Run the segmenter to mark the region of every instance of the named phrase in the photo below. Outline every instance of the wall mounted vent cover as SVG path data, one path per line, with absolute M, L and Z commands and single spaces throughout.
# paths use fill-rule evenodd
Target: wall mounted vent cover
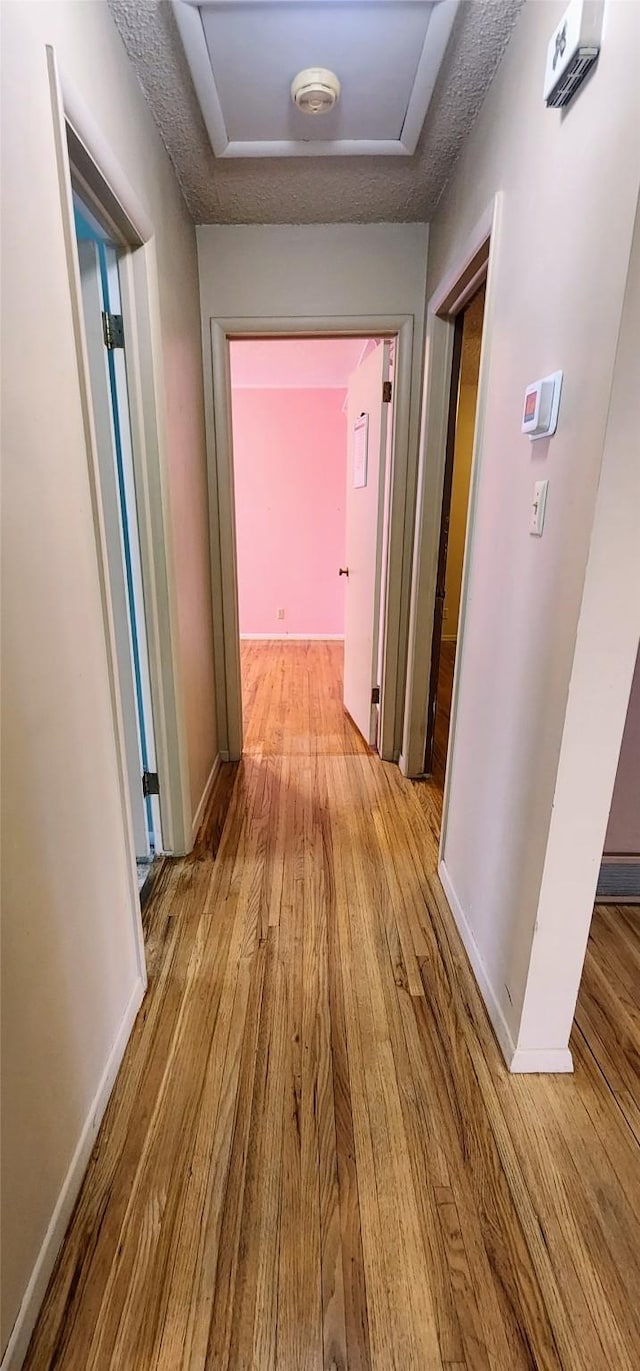
M 572 0 L 553 34 L 548 46 L 544 88 L 544 97 L 547 107 L 560 108 L 567 106 L 574 97 L 599 55 L 603 5 L 601 0 Z

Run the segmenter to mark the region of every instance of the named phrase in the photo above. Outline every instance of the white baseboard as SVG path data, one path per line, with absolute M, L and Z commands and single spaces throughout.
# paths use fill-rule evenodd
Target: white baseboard
M 514 1074 L 541 1073 L 572 1073 L 574 1069 L 572 1055 L 568 1047 L 563 1050 L 544 1049 L 536 1050 L 516 1049 L 510 1065 L 510 1071 Z
M 415 771 L 409 772 L 409 768 L 407 759 L 404 753 L 401 752 L 393 758 L 395 759 L 402 775 L 406 778 L 413 780 L 417 780 L 430 779 L 425 776 L 424 771 L 417 772 Z
M 1 1364 L 0 1371 L 20 1371 L 59 1251 L 66 1232 L 95 1141 L 145 990 L 143 980 L 139 978 L 135 985 L 91 1107 L 80 1134 L 76 1149 L 64 1180 Z
M 474 938 L 450 878 L 445 863 L 441 860 L 438 867 L 439 876 L 471 965 L 497 1039 L 509 1071 L 514 1074 L 541 1073 L 567 1073 L 573 1071 L 573 1061 L 569 1049 L 540 1049 L 526 1050 L 517 1048 L 498 999 L 491 983 Z
M 193 818 L 192 825 L 192 840 L 195 841 L 204 816 L 221 763 L 221 754 L 218 753 L 215 758 L 208 777 L 199 803 Z
M 470 962 L 496 1036 L 507 1065 L 511 1070 L 511 1063 L 515 1054 L 515 1045 L 501 1007 L 492 986 L 471 930 L 467 921 L 443 860 L 438 864 L 438 873 L 455 921 Z
M 293 633 L 240 633 L 240 641 L 344 641 L 344 634 Z

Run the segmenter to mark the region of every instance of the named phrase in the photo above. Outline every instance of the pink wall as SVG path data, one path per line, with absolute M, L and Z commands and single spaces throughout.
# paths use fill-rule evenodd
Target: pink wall
M 343 634 L 344 580 L 337 575 L 344 556 L 346 463 L 346 418 L 342 411 L 345 389 L 234 389 L 232 400 L 240 623 L 241 634 Z M 284 620 L 277 619 L 278 608 L 285 609 Z
M 374 340 L 351 338 L 285 338 L 233 340 L 230 345 L 232 386 L 254 388 L 309 388 L 330 389 L 346 387 L 350 375 L 356 368 L 365 348 L 369 348 Z

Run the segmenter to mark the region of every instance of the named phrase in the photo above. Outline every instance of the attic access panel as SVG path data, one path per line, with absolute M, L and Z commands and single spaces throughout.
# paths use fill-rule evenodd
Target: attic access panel
M 214 154 L 224 158 L 348 155 L 410 155 L 415 151 L 460 0 L 174 0 L 174 12 Z M 337 73 L 342 87 L 340 102 L 331 112 L 313 118 L 294 108 L 290 94 L 291 81 L 298 72 L 309 66 L 324 66 Z

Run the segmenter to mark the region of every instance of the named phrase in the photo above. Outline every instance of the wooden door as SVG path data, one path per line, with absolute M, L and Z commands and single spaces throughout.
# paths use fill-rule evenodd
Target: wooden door
M 426 776 L 432 773 L 437 705 L 437 698 L 443 624 L 448 544 L 457 418 L 464 317 L 462 312 L 455 320 L 451 380 L 449 400 L 445 463 L 433 626 L 424 769 Z
M 344 706 L 368 743 L 375 744 L 377 716 L 373 693 L 382 684 L 376 680 L 378 657 L 382 540 L 384 516 L 385 469 L 389 402 L 384 398 L 383 387 L 388 384 L 390 344 L 384 340 L 368 354 L 349 379 L 348 394 L 348 445 L 346 507 L 346 547 L 345 566 L 341 570 L 346 582 L 344 650 Z

